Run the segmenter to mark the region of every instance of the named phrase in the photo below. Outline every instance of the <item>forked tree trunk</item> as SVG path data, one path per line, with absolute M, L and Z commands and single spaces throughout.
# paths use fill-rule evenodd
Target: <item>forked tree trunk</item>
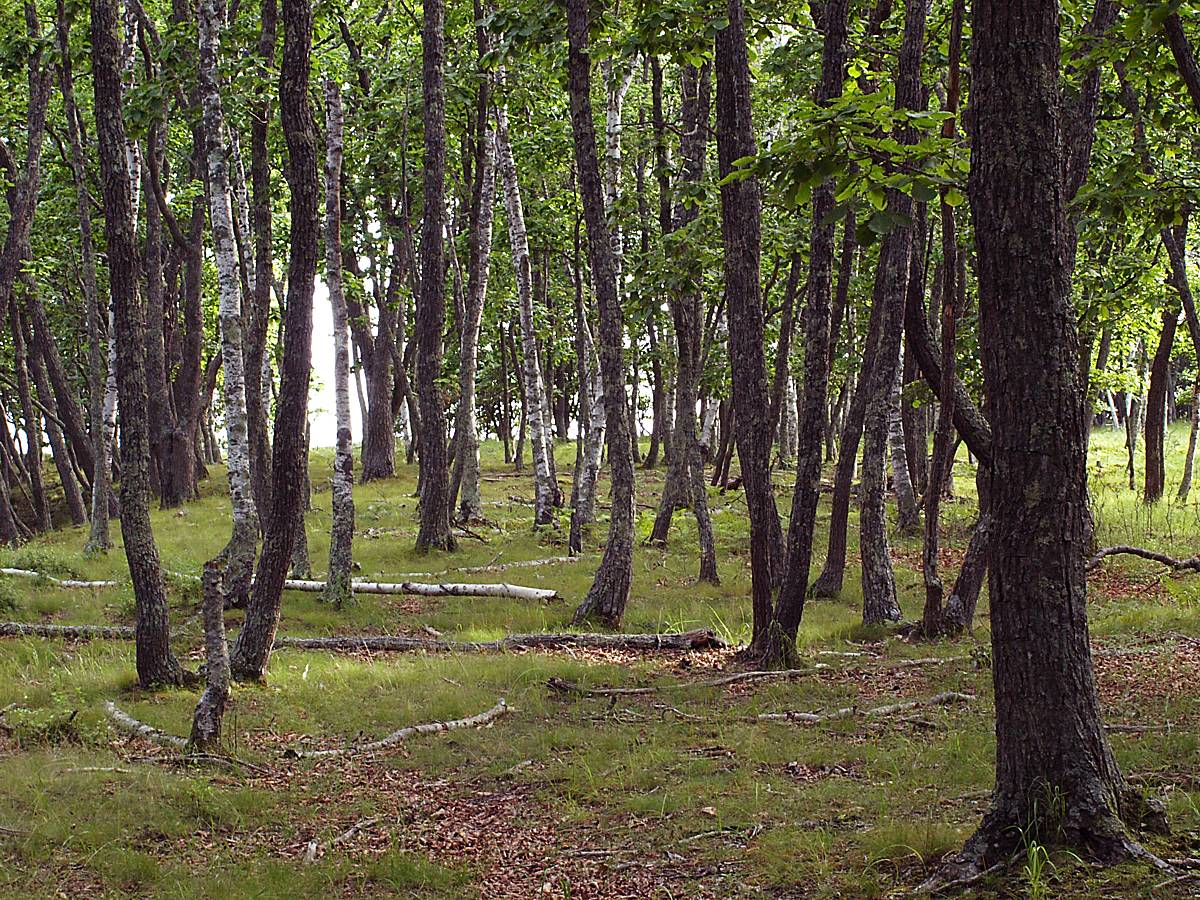
M 244 364 L 242 293 L 235 239 L 225 136 L 226 130 L 218 80 L 220 41 L 226 18 L 224 0 L 202 0 L 199 11 L 199 75 L 204 125 L 211 229 L 218 280 L 224 410 L 228 448 L 228 474 L 232 512 L 232 535 L 221 555 L 224 573 L 223 598 L 241 607 L 248 599 L 259 526 L 254 500 L 248 435 Z
M 333 318 L 335 403 L 337 428 L 332 493 L 332 522 L 328 573 L 324 596 L 327 601 L 340 605 L 349 600 L 352 574 L 355 513 L 353 494 L 354 467 L 349 394 L 350 360 L 347 308 L 342 285 L 341 189 L 344 117 L 340 85 L 328 75 L 325 82 L 327 154 L 325 168 L 325 235 L 326 279 Z
M 312 304 L 319 238 L 316 130 L 308 98 L 312 37 L 312 11 L 308 0 L 283 0 L 284 43 L 280 89 L 281 120 L 287 145 L 287 175 L 291 191 L 290 214 L 291 221 L 287 300 L 283 324 L 283 357 L 274 434 L 272 468 L 272 505 L 246 617 L 230 658 L 233 676 L 245 680 L 264 680 L 278 623 L 283 584 L 299 530 L 303 528 L 304 483 L 307 464 L 306 420 L 311 361 Z
M 445 408 L 438 382 L 442 366 L 442 333 L 445 323 L 444 236 L 444 194 L 446 138 L 444 77 L 445 53 L 444 0 L 423 0 L 424 18 L 422 27 L 424 131 L 424 203 L 420 252 L 421 278 L 415 325 L 419 346 L 417 385 L 422 417 L 420 464 L 421 495 L 420 526 L 415 546 L 419 552 L 454 549 L 455 543 L 449 524 L 448 485 Z
M 113 0 L 91 0 L 91 34 L 97 139 L 100 161 L 110 286 L 115 314 L 115 332 L 119 364 L 116 368 L 121 409 L 121 531 L 136 602 L 136 661 L 139 680 L 143 686 L 183 683 L 186 674 L 170 649 L 168 610 L 164 579 L 150 521 L 148 476 L 149 442 L 145 364 L 145 310 L 138 288 L 138 259 L 131 202 L 130 178 L 125 152 L 126 137 L 122 115 L 121 81 L 118 66 L 117 12 Z
M 635 506 L 633 462 L 625 404 L 624 327 L 617 282 L 612 240 L 606 218 L 590 97 L 591 63 L 588 47 L 588 0 L 567 0 L 568 53 L 568 88 L 579 188 L 587 229 L 593 288 L 600 312 L 599 351 L 607 425 L 609 458 L 612 481 L 611 515 L 606 549 L 589 592 L 575 612 L 574 621 L 578 623 L 594 617 L 614 627 L 620 624 L 631 589 Z
M 1059 86 L 1060 41 L 1057 6 L 1035 0 L 975 0 L 972 57 L 974 119 L 970 192 L 978 258 L 983 369 L 995 444 L 990 472 L 995 529 L 991 565 L 991 621 L 996 713 L 996 782 L 989 813 L 955 862 L 971 873 L 1008 858 L 1026 836 L 1074 849 L 1105 863 L 1127 858 L 1135 851 L 1120 818 L 1135 813 L 1103 729 L 1093 674 L 1087 624 L 1085 558 L 1092 535 L 1086 492 L 1086 451 L 1078 382 L 1078 347 L 1067 260 Z
M 521 195 L 516 166 L 509 138 L 507 112 L 503 105 L 497 105 L 496 110 L 498 162 L 503 185 L 511 250 L 517 285 L 523 357 L 520 365 L 523 403 L 522 418 L 527 423 L 533 460 L 535 501 L 534 525 L 550 525 L 554 515 L 555 486 L 550 475 L 549 455 L 554 450 L 546 432 L 543 410 L 545 406 L 545 388 L 538 356 L 537 339 L 534 322 L 532 270 Z M 519 434 L 517 460 L 521 460 L 521 438 Z
M 738 423 L 735 436 L 750 520 L 753 624 L 752 649 L 761 650 L 772 614 L 772 593 L 784 566 L 783 539 L 771 481 L 770 462 L 770 409 L 764 349 L 764 322 L 760 284 L 761 201 L 757 179 L 749 178 L 721 183 L 722 228 L 725 252 L 725 284 L 729 315 L 730 353 Z M 751 115 L 750 74 L 743 0 L 727 0 L 727 14 L 730 24 L 716 34 L 716 113 L 719 172 L 723 180 L 734 171 L 734 161 L 756 154 L 756 145 Z
M 797 416 L 796 480 L 791 511 L 784 578 L 772 615 L 771 627 L 764 648 L 764 661 L 771 665 L 789 665 L 795 655 L 795 644 L 807 594 L 819 496 L 824 424 L 830 371 L 831 333 L 831 298 L 835 224 L 831 219 L 835 186 L 832 178 L 819 186 L 814 193 L 806 309 L 803 318 L 805 325 L 804 389 Z M 824 5 L 822 77 L 816 96 L 818 104 L 826 105 L 840 94 L 844 81 L 847 53 L 848 0 L 831 0 Z

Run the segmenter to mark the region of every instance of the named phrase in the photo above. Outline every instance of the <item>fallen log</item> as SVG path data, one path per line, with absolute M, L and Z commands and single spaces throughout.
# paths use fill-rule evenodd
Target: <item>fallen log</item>
M 502 697 L 492 708 L 477 715 L 461 719 L 428 723 L 404 727 L 378 740 L 364 744 L 342 748 L 309 751 L 288 749 L 284 755 L 289 758 L 306 759 L 317 759 L 372 752 L 389 748 L 398 744 L 413 736 L 437 733 L 465 728 L 485 726 L 510 711 L 505 701 Z
M 98 589 L 116 587 L 120 582 L 108 580 L 93 581 L 72 579 L 62 579 L 30 570 L 15 568 L 0 568 L 0 574 L 16 577 L 20 577 L 47 581 L 55 586 L 67 588 L 91 588 Z
M 393 635 L 362 635 L 327 637 L 278 637 L 273 645 L 275 649 L 303 649 L 342 652 L 374 651 L 387 652 L 469 652 L 480 653 L 522 650 L 582 648 L 639 651 L 720 649 L 726 645 L 709 629 L 685 632 L 658 634 L 624 634 L 560 633 L 516 634 L 490 641 L 472 642 Z M 135 628 L 124 626 L 48 625 L 0 622 L 0 636 L 33 636 L 74 640 L 106 639 L 113 640 L 134 640 Z
M 404 652 L 502 652 L 511 650 L 580 648 L 647 651 L 721 648 L 725 646 L 711 630 L 700 630 L 678 633 L 656 634 L 611 634 L 567 633 L 517 634 L 486 642 L 465 642 L 394 635 L 367 635 L 315 638 L 283 637 L 276 639 L 275 648 L 326 650 L 346 652 L 369 651 Z
M 377 816 L 358 821 L 346 831 L 326 843 L 322 843 L 315 838 L 308 842 L 304 856 L 304 863 L 309 864 L 315 863 L 318 858 L 328 850 L 351 839 L 357 834 L 381 821 L 383 817 Z
M 6 622 L 0 624 L 0 637 L 27 636 L 58 638 L 66 640 L 90 640 L 97 639 L 120 640 L 132 640 L 135 636 L 135 628 L 127 626 L 55 625 L 49 624 L 31 624 Z
M 434 596 L 494 597 L 541 601 L 548 601 L 558 598 L 558 592 L 552 589 L 535 588 L 503 583 L 496 584 L 403 582 L 393 583 L 353 580 L 352 592 L 367 594 Z M 119 586 L 122 582 L 110 580 L 94 580 L 61 579 L 34 571 L 14 568 L 0 568 L 0 574 L 48 581 L 58 587 L 84 589 L 101 589 Z M 317 593 L 325 591 L 325 581 L 290 579 L 283 582 L 286 590 Z M 189 574 L 169 572 L 169 577 L 198 582 L 200 577 Z M 465 572 L 501 570 L 504 566 L 460 570 Z M 555 562 L 573 559 L 567 556 Z M 516 567 L 522 563 L 507 564 Z M 528 564 L 541 564 L 540 560 Z
M 1193 571 L 1200 572 L 1200 555 L 1186 559 L 1178 559 L 1171 556 L 1144 548 L 1127 545 L 1117 545 L 1103 548 L 1090 558 L 1086 566 L 1086 571 L 1090 572 L 1095 570 L 1105 558 L 1118 555 L 1131 555 L 1159 563 L 1175 571 Z
M 459 567 L 456 571 L 468 574 L 474 574 L 501 571 L 511 568 L 521 568 L 542 566 L 546 565 L 576 563 L 584 557 L 578 556 L 561 556 L 555 557 L 469 567 Z
M 188 744 L 188 739 L 161 730 L 133 718 L 119 708 L 111 701 L 105 701 L 104 706 L 105 711 L 112 722 L 120 729 L 132 735 L 142 738 L 158 745 L 176 748 L 186 748 Z
M 355 593 L 392 595 L 484 597 L 494 597 L 541 601 L 548 601 L 558 598 L 557 591 L 509 584 L 433 583 L 409 582 L 387 583 L 353 580 L 350 588 Z M 284 583 L 285 590 L 319 593 L 325 590 L 325 581 L 288 579 Z
M 789 711 L 781 713 L 768 713 L 760 714 L 756 717 L 758 721 L 771 722 L 788 722 L 819 723 L 844 719 L 860 716 L 866 718 L 884 717 L 918 708 L 949 705 L 955 703 L 969 703 L 976 699 L 974 695 L 956 692 L 944 692 L 928 698 L 885 705 L 863 710 L 856 706 L 837 709 L 822 713 Z

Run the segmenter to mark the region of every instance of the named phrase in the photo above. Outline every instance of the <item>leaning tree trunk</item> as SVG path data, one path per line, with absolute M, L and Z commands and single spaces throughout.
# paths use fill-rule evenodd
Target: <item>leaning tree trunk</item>
M 87 515 L 80 486 L 57 414 L 56 404 L 46 371 L 44 359 L 39 346 L 31 342 L 32 353 L 29 362 L 30 371 L 41 404 L 46 411 L 45 429 L 64 494 L 70 520 L 73 526 L 81 526 L 87 523 Z
M 863 426 L 863 469 L 860 493 L 860 555 L 862 566 L 863 620 L 866 625 L 898 620 L 901 616 L 888 546 L 884 496 L 885 492 L 884 459 L 888 437 L 889 401 L 900 360 L 900 347 L 913 232 L 914 201 L 900 191 L 890 191 L 887 198 L 887 209 L 901 224 L 885 236 L 881 247 L 873 303 L 881 307 L 879 343 L 874 367 L 865 374 L 864 383 L 869 396 Z M 895 103 L 897 111 L 922 109 L 921 59 L 927 12 L 925 3 L 906 4 L 904 35 L 900 51 Z M 907 127 L 900 129 L 898 139 L 903 143 L 915 143 L 915 132 Z
M 784 566 L 783 539 L 771 481 L 770 462 L 770 409 L 764 349 L 764 324 L 759 275 L 761 228 L 761 203 L 758 182 L 752 177 L 721 183 L 722 228 L 725 252 L 725 285 L 729 314 L 730 351 L 738 424 L 735 435 L 750 521 L 753 625 L 752 648 L 761 650 L 772 614 L 772 593 Z M 734 162 L 756 154 L 756 145 L 751 117 L 750 75 L 743 0 L 727 0 L 727 17 L 730 24 L 716 34 L 717 140 L 720 177 L 724 179 L 735 171 Z
M 199 12 L 199 74 L 204 126 L 211 228 L 218 281 L 224 409 L 228 447 L 227 471 L 232 509 L 232 534 L 222 553 L 224 583 L 222 597 L 240 607 L 248 599 L 259 527 L 251 476 L 251 459 L 248 435 L 243 336 L 242 293 L 238 257 L 234 239 L 234 227 L 227 162 L 226 129 L 218 80 L 220 38 L 226 19 L 224 0 L 202 0 Z
M 611 516 L 606 549 L 589 592 L 575 612 L 576 624 L 594 617 L 614 627 L 620 624 L 629 595 L 632 579 L 633 542 L 635 513 L 633 460 L 625 405 L 624 326 L 617 284 L 613 246 L 606 215 L 590 98 L 591 62 L 588 47 L 588 0 L 568 0 L 568 88 L 579 188 L 587 230 L 593 289 L 600 310 L 599 351 L 607 426 L 609 459 L 612 481 Z
M 973 6 L 972 89 L 973 118 L 970 193 L 978 259 L 982 359 L 994 444 L 990 473 L 994 527 L 990 592 L 996 714 L 996 783 L 989 812 L 955 862 L 970 873 L 1010 857 L 1026 835 L 1075 849 L 1105 863 L 1127 858 L 1135 851 L 1121 820 L 1134 814 L 1101 721 L 1088 635 L 1084 562 L 1092 534 L 1087 502 L 1086 450 L 1079 390 L 1078 343 L 1068 264 L 1059 87 L 1060 42 L 1057 5 L 1033 0 L 977 0 Z
M 312 12 L 309 0 L 283 0 L 284 43 L 280 89 L 281 121 L 287 145 L 287 176 L 291 191 L 290 216 L 291 222 L 287 298 L 283 324 L 283 357 L 272 453 L 272 505 L 246 616 L 230 659 L 233 676 L 246 680 L 264 680 L 278 624 L 283 585 L 303 518 L 304 487 L 307 464 L 306 418 L 311 364 L 312 305 L 320 227 L 318 217 L 317 136 L 308 94 L 311 64 Z
M 534 486 L 535 492 L 534 525 L 548 525 L 553 521 L 556 489 L 551 478 L 549 460 L 553 444 L 547 437 L 543 414 L 545 389 L 538 357 L 537 340 L 533 317 L 533 288 L 530 256 L 517 171 L 509 137 L 507 113 L 503 105 L 497 105 L 496 110 L 498 161 L 502 178 L 511 249 L 517 285 L 523 357 L 520 368 L 523 388 L 523 418 L 527 421 L 534 467 Z M 521 459 L 520 447 L 516 458 Z
M 795 644 L 808 587 L 820 484 L 823 433 L 830 371 L 831 333 L 831 300 L 835 223 L 832 218 L 835 185 L 832 179 L 820 185 L 814 193 L 805 326 L 804 388 L 797 423 L 796 481 L 789 528 L 785 574 L 764 649 L 764 661 L 771 665 L 789 665 L 795 656 Z M 824 41 L 821 82 L 817 92 L 817 103 L 827 105 L 842 92 L 847 54 L 848 0 L 830 0 L 824 7 Z
M 1177 494 L 1178 499 L 1182 502 L 1187 500 L 1191 489 L 1198 434 L 1200 434 L 1200 373 L 1193 382 L 1191 398 L 1189 438 L 1181 479 Z
M 422 419 L 421 449 L 419 458 L 421 487 L 420 524 L 415 546 L 419 552 L 454 549 L 455 543 L 449 524 L 447 454 L 444 402 L 438 382 L 442 366 L 442 332 L 445 322 L 444 237 L 444 193 L 446 138 L 444 76 L 445 54 L 444 0 L 423 0 L 424 18 L 422 29 L 424 125 L 424 202 L 420 255 L 421 277 L 415 324 L 419 347 L 417 383 Z
M 325 171 L 325 230 L 326 280 L 332 311 L 334 334 L 334 365 L 335 399 L 337 429 L 332 492 L 332 521 L 329 564 L 324 599 L 339 605 L 349 601 L 352 573 L 355 514 L 353 495 L 354 466 L 349 394 L 350 364 L 347 308 L 342 286 L 341 187 L 344 117 L 340 85 L 328 75 L 325 81 L 327 151 Z
M 164 580 L 150 520 L 148 475 L 149 435 L 145 365 L 145 309 L 138 289 L 139 269 L 131 201 L 130 176 L 125 153 L 126 139 L 122 111 L 116 8 L 112 0 L 91 0 L 91 33 L 95 106 L 110 286 L 114 309 L 118 364 L 116 368 L 121 411 L 121 531 L 136 602 L 136 665 L 141 685 L 182 684 L 186 674 L 170 649 L 168 609 Z
M 10 293 L 8 307 L 13 353 L 13 361 L 23 430 L 25 434 L 26 454 L 25 465 L 29 478 L 35 530 L 47 533 L 51 528 L 51 516 L 44 483 L 42 460 L 42 432 L 40 426 L 40 414 L 35 410 L 33 392 L 29 373 L 27 348 L 24 336 L 24 328 L 15 296 Z

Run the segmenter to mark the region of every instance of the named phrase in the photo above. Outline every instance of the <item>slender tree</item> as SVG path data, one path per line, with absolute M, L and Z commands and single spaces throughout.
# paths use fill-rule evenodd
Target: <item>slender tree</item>
M 171 651 L 167 600 L 163 575 L 149 515 L 149 433 L 145 363 L 145 309 L 139 290 L 139 260 L 135 242 L 129 167 L 126 157 L 126 137 L 123 119 L 116 6 L 111 0 L 91 0 L 92 70 L 110 288 L 113 302 L 118 360 L 116 370 L 121 414 L 121 531 L 136 602 L 136 660 L 138 676 L 143 686 L 183 683 L 186 674 Z
M 632 583 L 634 512 L 634 469 L 625 396 L 624 324 L 616 280 L 616 269 L 606 215 L 590 96 L 591 62 L 588 46 L 588 0 L 567 0 L 568 51 L 568 90 L 579 190 L 583 206 L 593 287 L 600 311 L 599 356 L 602 376 L 609 459 L 612 481 L 611 514 L 606 548 L 592 585 L 574 616 L 576 624 L 593 617 L 616 627 L 623 616 Z
M 320 230 L 318 212 L 317 135 L 308 93 L 311 67 L 312 9 L 309 0 L 283 0 L 284 43 L 280 87 L 281 122 L 287 145 L 287 175 L 290 188 L 290 251 L 286 308 L 284 312 L 282 367 L 275 422 L 272 458 L 272 505 L 244 623 L 231 654 L 231 673 L 241 680 L 264 680 L 279 620 L 283 584 L 303 522 L 307 460 L 307 408 L 311 361 L 312 306 Z
M 329 564 L 325 592 L 325 599 L 339 605 L 350 599 L 355 511 L 353 495 L 354 467 L 349 393 L 350 361 L 347 308 L 342 283 L 341 190 L 344 118 L 340 84 L 327 75 L 324 87 L 326 107 L 325 218 L 325 276 L 332 312 L 333 322 L 336 440 L 332 495 L 332 523 Z
M 417 550 L 452 550 L 456 544 L 449 525 L 447 454 L 445 435 L 445 411 L 441 391 L 437 384 L 442 364 L 442 335 L 445 319 L 444 240 L 444 195 L 446 138 L 444 77 L 445 49 L 444 0 L 423 0 L 424 18 L 422 29 L 424 120 L 424 212 L 422 217 L 420 294 L 417 306 L 416 331 L 420 349 L 417 366 L 417 383 L 422 419 L 420 458 L 421 506 Z

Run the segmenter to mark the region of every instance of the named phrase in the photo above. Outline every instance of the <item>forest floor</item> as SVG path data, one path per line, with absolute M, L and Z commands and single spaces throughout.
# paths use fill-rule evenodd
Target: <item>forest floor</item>
M 846 587 L 840 600 L 809 603 L 800 636 L 807 674 L 788 680 L 709 686 L 690 684 L 740 669 L 732 650 L 642 654 L 593 651 L 427 654 L 275 652 L 267 686 L 236 686 L 225 728 L 230 752 L 246 764 L 229 769 L 180 765 L 167 750 L 113 731 L 101 708 L 105 700 L 166 731 L 186 736 L 197 692 L 183 689 L 147 694 L 135 688 L 131 642 L 0 639 L 0 896 L 311 897 L 860 897 L 909 895 L 946 853 L 967 838 L 986 806 L 994 772 L 987 598 L 971 639 L 920 644 L 862 626 L 854 532 Z M 471 575 L 452 569 L 565 555 L 565 526 L 533 532 L 529 474 L 514 475 L 488 444 L 483 485 L 488 519 L 453 555 L 421 557 L 413 553 L 415 467 L 404 467 L 395 480 L 356 486 L 358 576 L 388 582 L 422 571 L 428 580 L 503 581 L 557 589 L 555 602 L 366 595 L 339 611 L 310 594 L 286 594 L 281 633 L 295 635 L 385 633 L 481 640 L 512 633 L 564 630 L 597 564 L 594 552 L 580 561 Z M 1120 765 L 1134 783 L 1166 801 L 1174 834 L 1149 842 L 1161 857 L 1200 856 L 1200 576 L 1165 574 L 1157 564 L 1119 557 L 1091 577 L 1090 613 L 1103 711 L 1110 724 L 1143 726 L 1111 734 Z M 667 550 L 638 546 L 626 632 L 659 632 L 709 627 L 731 645 L 748 638 L 750 573 L 745 495 L 712 491 L 721 586 L 696 585 L 695 522 L 680 512 Z M 58 575 L 122 581 L 104 590 L 67 590 L 42 581 L 0 577 L 0 619 L 59 624 L 133 624 L 133 600 L 121 551 L 85 560 L 81 530 L 64 530 L 0 557 L 0 564 Z M 1200 503 L 1168 501 L 1148 509 L 1127 486 L 1120 437 L 1107 431 L 1095 434 L 1090 465 L 1099 543 L 1132 543 L 1187 557 L 1200 545 Z M 986 896 L 1192 896 L 1200 879 L 1176 881 L 1140 865 L 1098 870 L 1031 844 L 1008 878 L 978 886 Z M 220 467 L 212 469 L 202 499 L 181 510 L 155 513 L 155 528 L 166 568 L 193 574 L 227 539 L 229 504 Z M 285 757 L 288 748 L 343 746 L 413 724 L 478 714 L 504 697 L 512 710 L 487 728 L 417 737 L 388 752 L 313 761 Z M 974 519 L 974 479 L 964 452 L 944 521 L 944 561 L 956 571 Z M 308 534 L 314 569 L 322 572 L 328 551 L 330 458 L 315 453 Z M 759 720 L 762 713 L 873 709 L 950 691 L 976 699 L 882 716 L 856 715 L 814 723 Z M 197 588 L 175 579 L 170 586 L 177 649 L 194 667 L 202 660 Z M 907 618 L 920 616 L 920 537 L 892 535 L 900 599 Z M 617 696 L 566 696 L 547 687 L 551 677 L 591 686 L 681 685 L 667 691 Z M 648 534 L 665 470 L 638 471 L 639 531 Z M 1171 430 L 1168 483 L 1173 498 L 1187 432 Z M 574 446 L 560 446 L 560 477 L 568 493 Z M 791 472 L 778 471 L 778 508 L 789 510 Z M 607 528 L 603 520 L 590 538 L 593 551 Z

